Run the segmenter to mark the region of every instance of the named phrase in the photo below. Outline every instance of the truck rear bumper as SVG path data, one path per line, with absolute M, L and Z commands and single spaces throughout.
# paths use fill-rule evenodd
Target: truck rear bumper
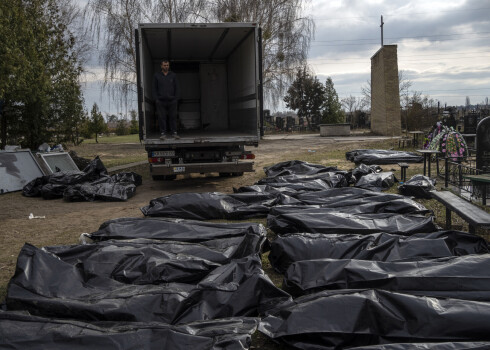
M 152 176 L 159 175 L 173 175 L 195 173 L 205 173 L 218 172 L 223 173 L 246 172 L 253 172 L 253 166 L 254 162 L 238 161 L 240 162 L 230 162 L 208 163 L 197 163 L 175 164 L 150 164 L 150 172 Z
M 217 147 L 242 145 L 249 146 L 258 146 L 259 140 L 258 136 L 248 136 L 238 135 L 235 133 L 228 131 L 228 135 L 213 135 L 209 133 L 206 135 L 203 131 L 202 135 L 200 134 L 180 133 L 180 139 L 177 139 L 170 137 L 164 140 L 159 139 L 160 134 L 146 135 L 144 142 L 146 149 L 154 149 L 168 146 L 181 148 L 184 147 Z

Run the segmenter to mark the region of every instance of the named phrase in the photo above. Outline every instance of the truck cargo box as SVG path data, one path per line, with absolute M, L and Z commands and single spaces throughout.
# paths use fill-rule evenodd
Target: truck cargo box
M 252 162 L 243 162 L 242 159 L 253 159 L 249 151 L 245 151 L 245 146 L 257 146 L 259 142 L 261 117 L 263 110 L 262 85 L 261 42 L 260 28 L 255 23 L 179 24 L 161 23 L 159 24 L 140 24 L 136 32 L 138 105 L 140 136 L 148 153 L 150 167 L 153 177 L 183 173 L 200 172 L 216 172 L 234 174 L 239 174 L 245 171 L 253 171 Z M 153 75 L 160 70 L 160 64 L 163 59 L 170 61 L 170 70 L 177 74 L 180 90 L 178 106 L 177 131 L 181 139 L 167 138 L 161 141 L 152 87 Z
M 141 127 L 140 136 L 146 145 L 161 144 L 151 85 L 154 73 L 160 70 L 161 59 L 170 60 L 170 69 L 177 74 L 181 92 L 178 109 L 178 131 L 181 139 L 164 141 L 177 144 L 200 143 L 212 144 L 217 143 L 240 143 L 244 145 L 257 145 L 259 140 L 259 127 L 261 106 L 260 76 L 261 64 L 258 47 L 258 25 L 246 23 L 220 23 L 218 24 L 140 24 L 137 33 L 139 57 L 138 72 L 138 97 Z

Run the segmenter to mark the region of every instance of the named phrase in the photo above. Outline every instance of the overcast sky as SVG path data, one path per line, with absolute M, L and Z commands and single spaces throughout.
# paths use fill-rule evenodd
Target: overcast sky
M 384 45 L 397 45 L 398 59 L 398 69 L 404 71 L 404 77 L 412 82 L 411 90 L 419 92 L 441 102 L 441 105 L 464 105 L 467 95 L 472 104 L 480 103 L 490 96 L 490 0 L 471 0 L 467 1 L 449 0 L 444 1 L 434 0 L 349 0 L 345 1 L 313 0 L 310 5 L 309 11 L 316 24 L 316 34 L 310 50 L 308 61 L 321 81 L 325 81 L 329 75 L 332 79 L 336 90 L 340 98 L 361 95 L 361 86 L 366 85 L 370 77 L 370 58 L 381 48 L 381 16 L 383 16 Z
M 370 58 L 381 48 L 381 35 L 380 22 L 383 15 L 384 45 L 398 45 L 398 69 L 404 71 L 404 77 L 412 82 L 411 90 L 420 92 L 445 105 L 464 105 L 467 95 L 472 104 L 482 103 L 490 94 L 490 0 L 403 0 L 311 0 L 305 13 L 314 19 L 316 29 L 315 36 L 310 49 L 308 62 L 322 83 L 330 75 L 340 99 L 351 95 L 361 97 L 361 88 L 370 78 Z M 104 113 L 123 114 L 128 110 L 136 107 L 136 96 L 130 97 L 126 105 L 120 105 L 101 92 L 101 84 L 98 80 L 103 73 L 102 68 L 94 68 L 93 72 L 98 73 L 86 75 L 84 93 L 87 111 L 96 102 Z

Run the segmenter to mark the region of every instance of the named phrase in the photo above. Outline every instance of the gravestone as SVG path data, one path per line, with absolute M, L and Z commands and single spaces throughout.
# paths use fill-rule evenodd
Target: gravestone
M 486 173 L 490 173 L 490 117 L 486 117 L 479 122 L 476 131 L 476 168 Z
M 295 120 L 293 116 L 287 116 L 286 123 L 286 130 L 288 131 L 292 131 L 295 125 Z
M 479 117 L 479 113 L 475 112 L 477 111 L 471 110 L 468 114 L 464 116 L 464 134 L 476 134 L 476 130 L 478 123 Z
M 284 118 L 280 117 L 276 117 L 275 124 L 277 129 L 282 130 L 283 130 L 284 126 Z
M 273 120 L 272 121 L 272 117 L 270 113 L 270 110 L 264 109 L 264 121 L 267 123 L 272 124 Z

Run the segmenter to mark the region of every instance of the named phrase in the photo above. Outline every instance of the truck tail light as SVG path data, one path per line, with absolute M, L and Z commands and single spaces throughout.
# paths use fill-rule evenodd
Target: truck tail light
M 149 163 L 160 163 L 164 162 L 164 158 L 160 157 L 149 157 L 148 159 Z
M 253 154 L 245 154 L 241 155 L 240 159 L 255 159 L 255 155 Z

